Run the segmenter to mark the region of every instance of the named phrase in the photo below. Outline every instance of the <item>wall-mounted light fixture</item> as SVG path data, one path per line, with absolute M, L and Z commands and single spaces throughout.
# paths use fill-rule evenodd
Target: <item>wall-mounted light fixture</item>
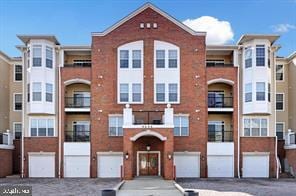
M 168 159 L 171 160 L 172 158 L 172 154 L 170 153 L 168 153 Z
M 146 146 L 147 151 L 150 151 L 151 147 L 149 144 Z
M 128 152 L 126 152 L 125 157 L 126 160 L 128 160 L 129 156 Z

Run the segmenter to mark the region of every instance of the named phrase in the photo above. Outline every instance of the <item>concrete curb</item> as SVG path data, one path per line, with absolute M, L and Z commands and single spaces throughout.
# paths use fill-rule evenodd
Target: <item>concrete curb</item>
M 117 193 L 119 190 L 125 182 L 125 180 L 124 180 L 120 182 L 113 188 Z

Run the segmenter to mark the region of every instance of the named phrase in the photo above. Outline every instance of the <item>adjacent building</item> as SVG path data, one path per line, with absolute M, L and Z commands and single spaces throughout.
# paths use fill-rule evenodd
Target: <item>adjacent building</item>
M 18 47 L 22 54 L 22 58 L 13 60 L 1 54 L 9 62 L 1 61 L 1 68 L 8 70 L 4 77 L 14 76 L 11 80 L 3 80 L 4 88 L 10 98 L 0 97 L 10 103 L 2 113 L 0 126 L 21 134 L 21 177 L 120 177 L 128 179 L 143 175 L 155 175 L 170 179 L 181 177 L 278 177 L 280 167 L 294 167 L 290 157 L 295 157 L 295 123 L 293 119 L 296 108 L 292 101 L 296 91 L 292 75 L 295 71 L 295 55 L 285 58 L 277 58 L 276 53 L 279 47 L 273 43 L 280 37 L 276 35 L 243 35 L 237 43 L 232 45 L 206 45 L 206 32 L 196 32 L 152 4 L 147 3 L 103 32 L 92 33 L 92 46 L 65 46 L 60 44 L 54 35 L 17 35 L 24 45 Z M 286 144 L 281 146 L 287 157 L 278 158 L 278 139 L 286 139 Z M 20 108 L 20 113 L 14 111 Z M 14 81 L 21 78 L 21 82 Z

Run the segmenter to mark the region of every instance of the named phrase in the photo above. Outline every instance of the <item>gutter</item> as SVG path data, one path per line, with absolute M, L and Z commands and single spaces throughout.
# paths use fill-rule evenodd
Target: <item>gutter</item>
M 58 171 L 58 178 L 61 178 L 61 153 L 62 149 L 61 151 L 62 146 L 61 135 L 61 67 L 59 64 L 58 71 L 58 128 L 59 132 L 58 130 L 59 146 L 59 154 Z M 62 55 L 64 54 L 59 54 Z
M 24 178 L 24 133 L 25 135 L 24 126 L 24 121 L 25 109 L 24 105 L 25 107 L 25 96 L 24 92 L 25 86 L 25 69 L 26 71 L 25 66 L 25 51 L 23 51 L 22 54 L 23 73 L 22 74 L 23 79 L 22 82 L 22 101 L 23 105 L 22 112 L 22 131 L 21 148 L 21 178 Z
M 237 106 L 238 110 L 237 108 L 238 113 L 237 116 L 238 120 L 237 122 L 238 128 L 237 132 L 238 130 L 237 151 L 237 174 L 239 179 L 241 178 L 240 173 L 240 71 L 241 67 L 239 66 L 238 65 L 237 80 L 237 92 L 238 90 L 237 94 L 238 98 L 237 96 L 238 104 L 237 102 L 238 108 Z M 241 45 L 240 44 L 239 49 L 241 49 Z M 237 55 L 239 55 L 238 53 Z

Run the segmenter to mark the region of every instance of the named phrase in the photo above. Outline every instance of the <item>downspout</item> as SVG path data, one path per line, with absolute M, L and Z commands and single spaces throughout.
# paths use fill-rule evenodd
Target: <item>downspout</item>
M 61 66 L 59 63 L 58 72 L 58 127 L 59 131 L 58 135 L 59 141 L 59 159 L 58 166 L 59 164 L 58 173 L 58 178 L 61 178 L 61 153 L 62 149 L 61 151 L 62 146 L 61 135 Z M 60 55 L 62 55 L 61 52 Z M 61 61 L 61 58 L 60 59 Z
M 237 170 L 238 178 L 240 178 L 240 67 L 238 64 L 237 79 L 237 94 L 238 98 L 237 96 L 238 104 L 237 102 L 238 107 L 237 112 L 238 112 L 237 117 L 238 130 L 236 131 L 238 131 L 237 150 Z M 240 54 L 237 54 L 237 58 L 238 60 L 238 55 Z M 239 48 L 240 50 L 240 47 Z
M 276 179 L 279 179 L 279 167 L 278 154 L 277 149 L 278 143 L 277 136 L 275 131 L 274 129 L 275 135 L 275 153 L 276 169 Z M 274 85 L 275 93 L 273 94 L 276 94 L 276 79 L 275 75 L 276 71 L 276 63 L 275 52 L 277 51 L 274 51 L 273 56 L 273 71 L 274 75 L 273 73 L 274 83 L 275 83 Z M 274 116 L 275 114 L 274 121 L 274 128 L 276 128 L 276 104 L 274 104 Z
M 25 134 L 24 127 L 24 123 L 25 107 L 23 106 L 27 105 L 25 103 L 25 96 L 24 92 L 25 86 L 25 68 L 25 52 L 23 49 L 22 54 L 22 62 L 23 66 L 22 79 L 23 77 L 22 84 L 22 101 L 23 105 L 22 114 L 22 130 L 21 147 L 21 178 L 24 178 L 24 132 Z

